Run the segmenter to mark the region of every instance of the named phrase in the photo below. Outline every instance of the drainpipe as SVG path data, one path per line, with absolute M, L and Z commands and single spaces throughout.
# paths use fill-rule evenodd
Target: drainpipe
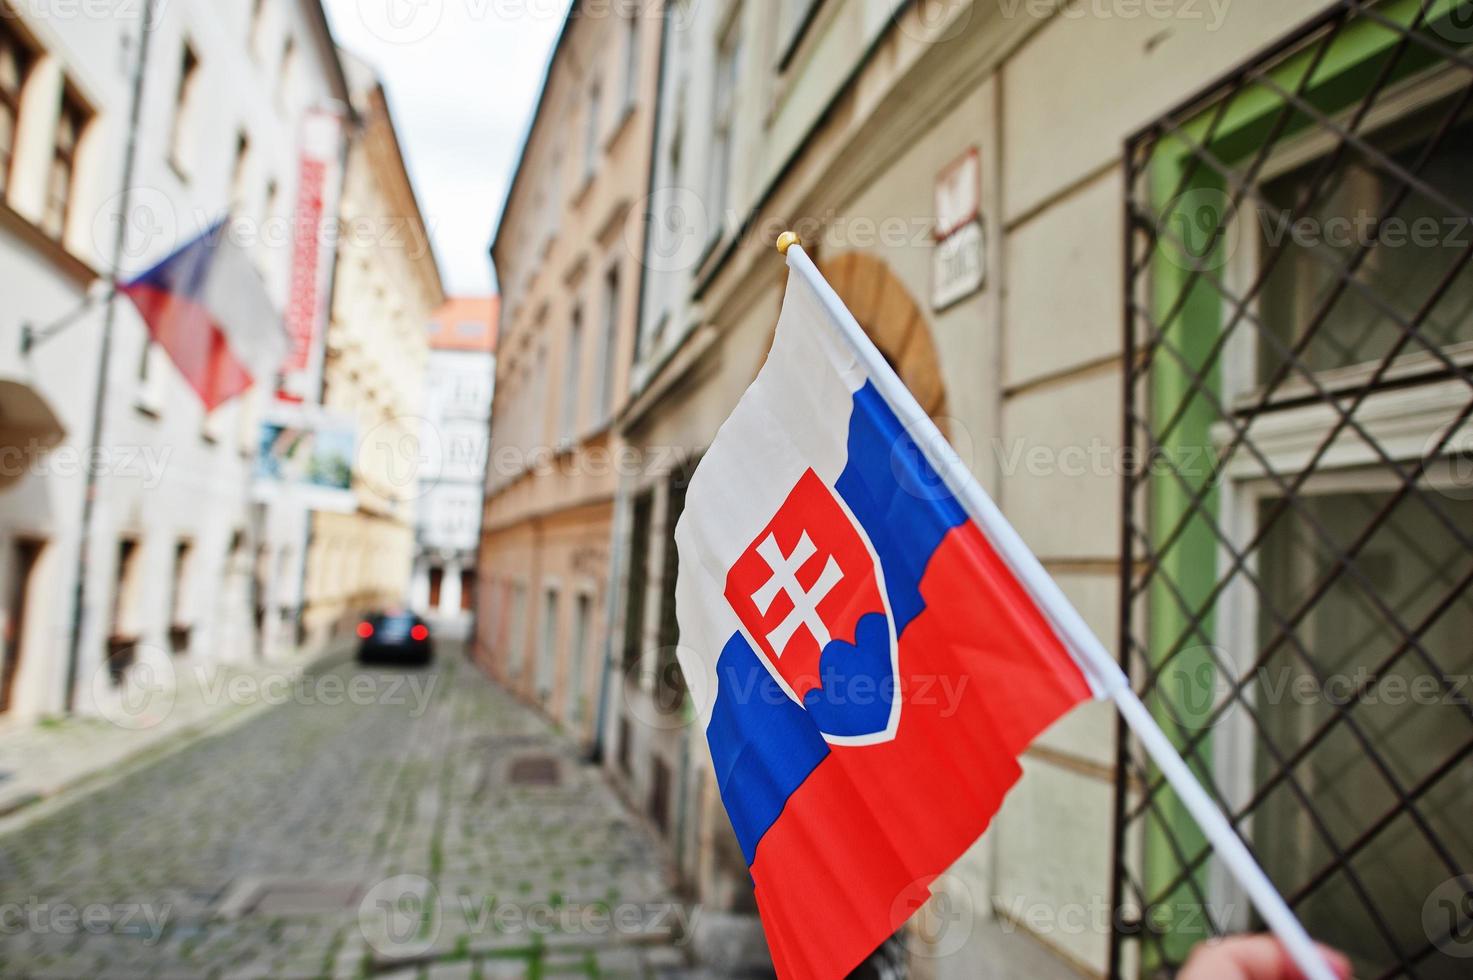
M 134 176 L 136 168 L 143 97 L 154 22 L 155 0 L 144 0 L 137 60 L 132 83 L 131 103 L 119 201 L 119 219 L 114 238 L 111 273 L 114 287 L 106 299 L 97 371 L 97 388 L 90 426 L 87 458 L 92 460 L 101 444 L 108 387 L 112 340 L 117 314 L 117 282 L 121 277 L 127 242 Z M 96 466 L 87 466 L 79 532 L 71 627 L 68 650 L 64 708 L 69 713 L 75 711 L 82 637 L 85 617 L 91 542 L 99 480 Z

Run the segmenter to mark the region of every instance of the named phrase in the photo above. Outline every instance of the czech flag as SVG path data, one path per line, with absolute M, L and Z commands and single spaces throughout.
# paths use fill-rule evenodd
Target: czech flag
M 249 388 L 255 381 L 276 371 L 285 356 L 287 343 L 281 316 L 273 307 L 258 272 L 245 251 L 231 240 L 223 220 L 135 279 L 119 285 L 119 291 L 130 298 L 147 325 L 151 336 L 167 353 L 203 403 L 206 413 Z
M 901 927 L 929 896 L 930 886 L 982 833 L 1021 774 L 1018 758 L 1035 736 L 1096 690 L 998 545 L 999 539 L 973 517 L 943 479 L 930 438 L 906 428 L 883 390 L 904 390 L 893 373 L 879 386 L 837 327 L 816 270 L 802 254 L 790 263 L 786 296 L 769 358 L 698 466 L 678 528 L 680 660 L 707 736 L 720 793 L 747 861 L 774 964 L 781 978 L 842 978 Z

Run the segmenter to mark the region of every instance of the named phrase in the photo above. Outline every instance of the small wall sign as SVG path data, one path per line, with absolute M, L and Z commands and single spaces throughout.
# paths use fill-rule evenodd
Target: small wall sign
M 980 290 L 985 283 L 985 244 L 982 223 L 974 219 L 937 244 L 933 253 L 932 286 L 932 308 L 939 312 Z

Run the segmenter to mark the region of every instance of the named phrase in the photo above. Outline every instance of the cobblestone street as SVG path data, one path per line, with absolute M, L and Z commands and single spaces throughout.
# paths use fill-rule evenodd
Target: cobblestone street
M 553 730 L 463 662 L 458 644 L 441 643 L 439 664 L 431 671 L 369 670 L 347 662 L 305 676 L 288 701 L 258 714 L 225 735 L 205 739 L 0 836 L 0 976 L 37 978 L 158 977 L 674 977 L 687 975 L 684 939 L 695 911 L 673 897 L 655 843 L 601 779 Z

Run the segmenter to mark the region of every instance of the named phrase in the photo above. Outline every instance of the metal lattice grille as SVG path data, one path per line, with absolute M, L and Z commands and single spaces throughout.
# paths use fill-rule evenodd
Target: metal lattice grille
M 1473 0 L 1342 2 L 1126 143 L 1126 441 L 1122 653 L 1133 683 L 1312 933 L 1351 955 L 1359 977 L 1463 977 L 1473 970 L 1473 517 Z M 1139 746 L 1122 730 L 1117 800 L 1114 975 L 1169 973 L 1202 937 L 1261 925 Z

